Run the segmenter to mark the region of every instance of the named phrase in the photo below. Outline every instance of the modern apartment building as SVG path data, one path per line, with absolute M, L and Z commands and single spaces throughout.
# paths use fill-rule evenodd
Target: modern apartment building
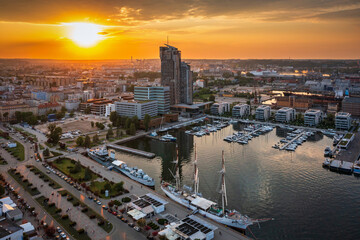
M 184 103 L 185 104 L 192 104 L 192 96 L 193 90 L 192 77 L 192 73 L 189 65 L 181 61 L 181 51 L 174 47 L 167 44 L 164 46 L 160 47 L 161 71 L 161 86 L 168 86 L 170 90 L 170 104 L 172 105 Z
M 322 121 L 323 117 L 323 112 L 321 110 L 315 109 L 310 109 L 306 111 L 304 115 L 304 125 L 309 126 L 316 126 Z
M 281 123 L 289 122 L 295 119 L 296 115 L 295 117 L 296 112 L 295 109 L 287 107 L 283 107 L 276 112 L 275 116 L 275 120 L 278 122 L 283 122 Z
M 137 101 L 145 101 L 152 100 L 157 102 L 157 106 L 158 114 L 165 114 L 169 112 L 170 110 L 170 87 L 135 87 L 134 90 L 134 100 Z
M 270 106 L 262 105 L 261 105 L 256 109 L 255 116 L 256 120 L 261 121 L 267 121 L 269 118 L 271 114 L 271 110 Z
M 345 112 L 349 113 L 353 116 L 355 116 L 360 117 L 360 97 L 347 97 L 349 96 L 345 97 L 344 98 L 342 102 L 342 111 Z
M 335 128 L 338 129 L 345 130 L 349 130 L 351 127 L 351 114 L 346 112 L 338 112 L 335 117 Z
M 115 102 L 115 111 L 116 111 L 118 115 L 123 116 L 131 117 L 136 116 L 140 119 L 144 119 L 145 115 L 147 114 L 151 116 L 152 117 L 157 116 L 158 112 L 157 111 L 157 102 L 155 101 L 117 101 L 119 102 Z
M 210 111 L 211 114 L 216 115 L 221 115 L 225 113 L 230 111 L 230 103 L 224 102 L 220 102 L 222 103 L 215 103 L 211 106 Z
M 236 118 L 242 118 L 250 115 L 250 106 L 247 104 L 239 104 L 235 105 L 232 109 L 232 116 Z

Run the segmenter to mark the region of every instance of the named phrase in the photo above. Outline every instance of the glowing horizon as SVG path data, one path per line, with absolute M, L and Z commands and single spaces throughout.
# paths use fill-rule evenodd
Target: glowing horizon
M 38 0 L 31 1 L 19 0 L 17 4 L 11 2 L 0 10 L 0 31 L 6 34 L 0 35 L 0 58 L 66 59 L 70 60 L 111 59 L 129 59 L 132 55 L 134 58 L 159 59 L 159 46 L 164 44 L 168 35 L 171 43 L 182 51 L 182 57 L 190 59 L 354 59 L 360 58 L 360 3 L 353 0 L 346 1 L 334 0 L 321 4 L 310 1 L 293 0 L 289 1 L 282 0 L 259 4 L 242 1 L 229 0 L 228 7 L 215 1 L 189 0 L 191 4 L 179 3 L 164 4 L 160 2 L 149 5 L 144 1 L 124 1 L 121 6 L 109 1 L 100 2 L 91 0 L 70 3 L 66 0 L 61 0 L 44 5 Z

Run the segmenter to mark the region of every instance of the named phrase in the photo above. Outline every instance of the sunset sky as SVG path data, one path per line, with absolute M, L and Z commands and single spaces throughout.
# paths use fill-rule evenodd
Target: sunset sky
M 42 0 L 0 0 L 0 58 L 37 58 L 60 59 L 111 59 L 142 58 L 159 58 L 159 46 L 165 43 L 168 35 L 170 44 L 180 48 L 183 58 L 238 58 L 242 59 L 255 58 L 318 58 L 355 59 L 360 58 L 360 0 L 202 0 L 71 0 L 46 1 Z

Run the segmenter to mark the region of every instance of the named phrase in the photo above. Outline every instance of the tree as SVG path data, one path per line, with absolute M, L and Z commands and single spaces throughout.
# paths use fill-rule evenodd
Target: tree
M 82 136 L 79 136 L 76 140 L 76 144 L 79 148 L 80 147 L 84 145 L 84 140 Z
M 0 186 L 0 196 L 4 195 L 5 193 L 5 189 L 1 184 Z
M 96 144 L 100 141 L 98 135 L 97 134 L 93 136 L 93 143 Z
M 94 125 L 94 122 L 92 120 L 91 122 L 91 126 L 93 129 Z
M 46 235 L 49 237 L 53 237 L 55 234 L 55 228 L 52 226 L 48 226 L 45 230 Z
M 143 219 L 139 219 L 137 222 L 138 226 L 142 228 L 145 227 L 146 223 L 146 220 L 142 218 Z
M 134 123 L 131 123 L 130 127 L 129 132 L 131 135 L 135 135 L 136 133 L 136 128 Z
M 6 118 L 10 115 L 8 114 L 10 113 L 7 112 L 3 113 L 3 115 L 4 119 L 8 119 Z
M 148 131 L 151 118 L 150 115 L 146 114 L 144 117 L 144 122 L 145 130 Z
M 130 118 L 126 118 L 125 127 L 127 129 L 131 128 L 130 127 L 131 122 Z
M 84 176 L 84 180 L 86 181 L 90 181 L 92 178 L 92 173 L 89 167 L 88 166 L 85 170 Z
M 74 110 L 72 110 L 69 115 L 71 118 L 74 117 Z
M 111 188 L 111 185 L 108 181 L 104 186 L 104 190 L 109 190 L 110 192 Z
M 48 148 L 47 148 L 43 151 L 43 155 L 47 157 L 50 156 L 50 152 Z
M 53 144 L 55 145 L 59 142 L 61 134 L 62 134 L 62 128 L 60 127 L 56 127 L 56 124 L 49 124 L 48 128 L 49 132 L 48 137 L 48 142 Z
M 108 137 L 112 137 L 114 134 L 111 126 L 108 130 L 108 133 L 106 133 L 110 136 Z
M 115 184 L 114 187 L 113 187 L 116 192 L 120 192 L 124 190 L 123 186 L 124 184 L 124 182 L 122 181 L 120 182 Z
M 116 136 L 118 139 L 121 135 L 121 129 L 119 128 L 117 128 L 116 132 Z
M 138 129 L 139 127 L 139 120 L 137 116 L 135 116 L 137 115 L 133 116 L 131 120 L 135 125 L 135 129 Z
M 66 113 L 67 109 L 63 106 L 61 108 L 61 112 Z
M 82 167 L 80 163 L 80 161 L 78 161 L 76 162 L 74 167 L 70 169 L 70 173 L 75 174 L 80 172 L 81 171 L 81 167 Z
M 214 95 L 210 95 L 209 97 L 209 101 L 210 101 L 214 102 L 215 100 L 215 96 Z
M 111 112 L 109 118 L 110 120 L 113 124 L 114 126 L 116 122 L 118 118 L 118 117 L 116 112 Z
M 84 147 L 89 148 L 90 148 L 91 144 L 91 140 L 89 136 L 87 134 L 84 141 Z

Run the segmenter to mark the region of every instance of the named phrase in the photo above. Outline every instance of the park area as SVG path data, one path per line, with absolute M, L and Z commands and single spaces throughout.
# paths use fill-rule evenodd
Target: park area
M 93 180 L 97 179 L 98 176 L 88 168 L 86 168 L 79 163 L 72 159 L 66 158 L 62 157 L 64 158 L 59 158 L 52 162 L 52 165 L 69 177 L 80 182 L 84 182 Z
M 20 143 L 16 141 L 13 140 L 12 142 L 16 143 L 16 147 L 12 147 L 12 148 L 7 147 L 5 148 L 6 150 L 7 151 L 19 161 L 23 161 L 25 158 L 25 153 L 24 146 Z

